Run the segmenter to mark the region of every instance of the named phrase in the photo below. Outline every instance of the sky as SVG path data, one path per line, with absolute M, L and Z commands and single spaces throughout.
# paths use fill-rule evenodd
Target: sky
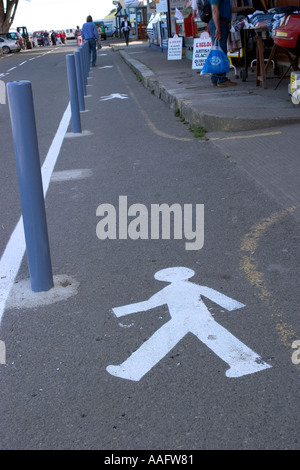
M 77 25 L 81 26 L 85 21 L 87 16 L 91 14 L 94 20 L 101 19 L 110 13 L 111 10 L 115 8 L 111 0 L 29 0 L 19 0 L 19 2 L 12 28 L 20 26 L 26 26 L 28 31 L 41 30 L 76 28 Z

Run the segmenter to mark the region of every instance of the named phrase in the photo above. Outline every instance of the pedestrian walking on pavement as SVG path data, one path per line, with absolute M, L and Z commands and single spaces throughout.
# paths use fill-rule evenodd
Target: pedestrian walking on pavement
M 122 30 L 125 38 L 126 45 L 128 46 L 129 40 L 129 35 L 131 28 L 131 24 L 129 20 L 128 22 L 128 18 L 125 14 L 124 19 L 121 24 L 121 32 Z
M 44 43 L 42 44 L 45 46 L 50 46 L 49 35 L 48 31 L 46 29 L 43 34 Z
M 61 38 L 62 44 L 63 44 L 65 45 L 67 41 L 66 36 L 66 34 L 64 30 L 62 30 L 61 33 Z
M 51 37 L 52 45 L 55 46 L 57 41 L 56 34 L 54 30 L 52 30 L 51 33 Z
M 92 66 L 95 67 L 97 55 L 96 46 L 96 41 L 98 40 L 99 36 L 96 26 L 93 22 L 92 16 L 90 15 L 86 18 L 86 23 L 83 24 L 82 31 L 82 37 L 84 41 L 88 41 L 89 49 L 90 61 L 92 62 Z
M 97 27 L 97 29 L 99 37 L 97 41 L 97 50 L 101 49 L 102 48 L 101 43 L 101 29 L 99 25 L 95 26 Z
M 75 31 L 75 38 L 77 42 L 77 46 L 79 47 L 82 43 L 82 32 L 78 25 Z

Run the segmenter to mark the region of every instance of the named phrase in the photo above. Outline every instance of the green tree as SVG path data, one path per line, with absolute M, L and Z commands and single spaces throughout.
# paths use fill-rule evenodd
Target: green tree
M 9 32 L 9 30 L 13 22 L 19 1 L 20 0 L 0 0 L 0 32 L 5 32 L 3 33 Z

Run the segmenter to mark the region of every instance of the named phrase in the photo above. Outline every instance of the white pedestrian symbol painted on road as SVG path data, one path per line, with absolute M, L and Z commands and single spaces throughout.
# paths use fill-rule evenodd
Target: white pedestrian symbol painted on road
M 116 93 L 106 96 L 102 96 L 100 99 L 100 101 L 104 101 L 114 99 L 128 99 L 128 95 L 127 94 L 123 94 Z
M 239 377 L 257 372 L 272 367 L 266 363 L 253 351 L 218 323 L 213 318 L 201 297 L 203 296 L 229 311 L 241 308 L 245 305 L 211 288 L 197 285 L 188 280 L 195 274 L 193 270 L 185 267 L 174 267 L 158 271 L 154 277 L 158 280 L 171 283 L 148 300 L 124 306 L 113 308 L 114 314 L 119 317 L 139 312 L 143 312 L 162 305 L 168 306 L 171 319 L 160 328 L 120 365 L 110 365 L 105 369 L 112 375 L 129 380 L 138 381 L 169 353 L 186 334 L 192 333 L 231 367 L 226 372 L 226 377 Z

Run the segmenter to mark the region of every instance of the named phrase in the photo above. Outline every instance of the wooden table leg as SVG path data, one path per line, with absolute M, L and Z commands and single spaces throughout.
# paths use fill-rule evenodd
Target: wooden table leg
M 264 50 L 262 37 L 259 35 L 254 38 L 257 42 L 256 55 L 257 60 L 256 75 L 256 86 L 260 86 L 261 81 L 265 90 L 267 87 L 266 74 L 266 70 L 264 62 Z

